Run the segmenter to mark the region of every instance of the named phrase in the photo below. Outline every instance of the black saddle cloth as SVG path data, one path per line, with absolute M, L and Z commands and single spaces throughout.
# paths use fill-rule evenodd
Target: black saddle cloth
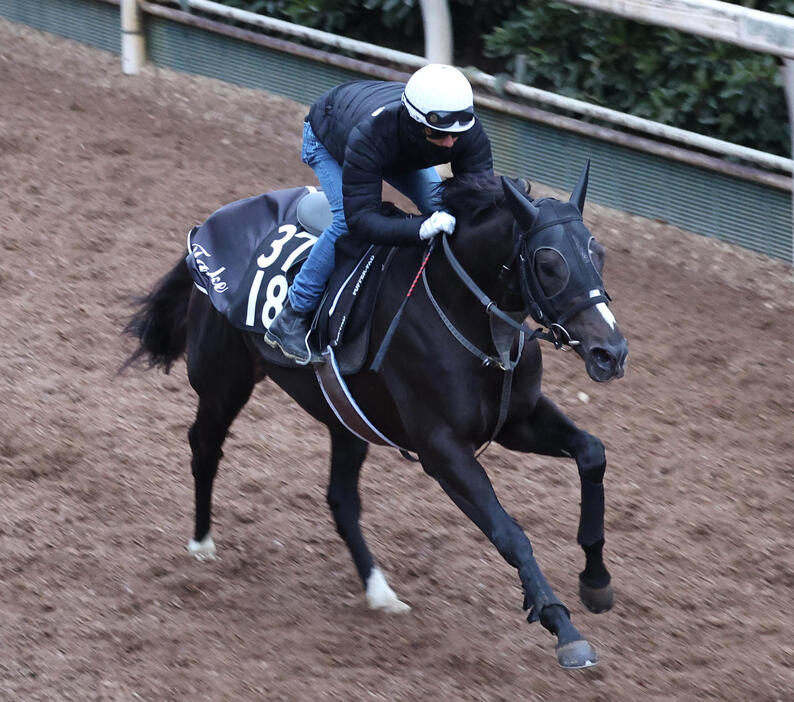
M 286 302 L 288 286 L 307 257 L 317 237 L 307 231 L 298 218 L 300 203 L 313 188 L 302 187 L 268 193 L 230 203 L 217 210 L 201 225 L 192 229 L 188 236 L 187 264 L 197 288 L 208 295 L 214 308 L 226 317 L 234 327 L 249 333 L 248 340 L 267 361 L 285 367 L 295 366 L 294 362 L 264 342 L 264 332 Z M 334 347 L 342 374 L 356 373 L 361 367 L 368 351 L 369 323 L 382 276 L 390 261 L 393 249 L 371 246 L 359 261 L 339 256 L 324 297 L 314 319 L 311 341 L 316 352 L 330 345 Z
M 317 237 L 303 230 L 298 221 L 297 210 L 302 198 L 316 189 L 301 187 L 268 193 L 230 203 L 217 210 L 203 223 L 189 232 L 186 262 L 198 289 L 208 295 L 214 307 L 238 329 L 263 334 L 286 300 L 288 276 L 294 276 L 298 264 L 306 258 Z

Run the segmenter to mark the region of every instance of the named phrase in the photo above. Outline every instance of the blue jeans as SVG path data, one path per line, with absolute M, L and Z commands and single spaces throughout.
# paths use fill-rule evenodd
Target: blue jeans
M 307 314 L 315 310 L 322 296 L 335 264 L 335 243 L 338 237 L 348 232 L 344 214 L 342 187 L 342 167 L 317 138 L 307 120 L 303 129 L 302 161 L 313 169 L 329 202 L 333 217 L 332 222 L 322 233 L 314 244 L 308 257 L 290 287 L 288 294 L 292 307 L 301 314 Z M 442 181 L 433 166 L 425 169 L 390 178 L 386 181 L 415 203 L 422 213 L 428 214 L 439 209 L 441 205 L 436 186 Z

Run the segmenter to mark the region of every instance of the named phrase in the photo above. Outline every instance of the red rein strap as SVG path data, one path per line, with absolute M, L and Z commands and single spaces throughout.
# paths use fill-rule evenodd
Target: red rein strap
M 426 255 L 406 296 L 406 298 L 410 297 L 423 271 L 424 270 L 435 245 L 435 237 L 429 247 Z
M 430 241 L 427 252 L 417 273 L 407 293 L 395 315 L 382 341 L 379 349 L 369 369 L 377 373 L 380 369 L 382 364 L 387 350 L 401 318 L 406 304 L 412 293 L 424 269 L 435 246 L 438 235 Z

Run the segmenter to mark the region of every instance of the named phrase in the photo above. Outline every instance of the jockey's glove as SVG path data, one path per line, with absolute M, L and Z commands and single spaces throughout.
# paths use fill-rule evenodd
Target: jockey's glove
M 419 231 L 419 235 L 422 240 L 427 240 L 442 232 L 449 234 L 453 234 L 456 223 L 456 218 L 448 212 L 444 211 L 436 211 L 421 224 Z

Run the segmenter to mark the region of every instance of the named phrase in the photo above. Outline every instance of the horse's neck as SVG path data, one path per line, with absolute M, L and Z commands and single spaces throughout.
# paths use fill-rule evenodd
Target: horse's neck
M 512 246 L 511 237 L 511 220 L 500 217 L 496 225 L 492 223 L 468 227 L 464 221 L 448 242 L 456 260 L 479 289 L 499 306 L 503 297 L 504 287 L 500 280 L 500 272 L 509 257 Z M 466 286 L 443 251 L 437 251 L 428 267 L 427 276 L 432 293 L 446 314 L 461 331 L 482 343 L 487 343 L 491 336 L 489 317 L 484 306 Z M 435 248 L 442 249 L 440 241 Z
M 494 219 L 474 226 L 463 223 L 456 232 L 451 242 L 453 253 L 472 279 L 489 297 L 494 298 L 501 293 L 500 273 L 502 266 L 508 262 L 512 247 L 512 217 L 500 211 Z

